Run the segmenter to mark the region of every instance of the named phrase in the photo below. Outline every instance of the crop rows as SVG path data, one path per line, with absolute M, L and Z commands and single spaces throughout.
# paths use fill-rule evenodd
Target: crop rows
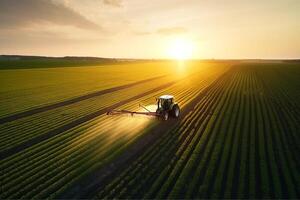
M 67 131 L 48 140 L 42 142 L 6 159 L 0 161 L 1 179 L 1 198 L 53 198 L 58 194 L 66 189 L 73 181 L 86 174 L 94 168 L 101 166 L 110 161 L 150 128 L 159 122 L 146 117 L 138 117 L 134 119 L 130 119 L 127 117 L 108 117 L 102 115 L 90 121 L 81 124 Z M 202 90 L 226 70 L 226 67 L 220 67 L 219 69 L 205 72 L 206 74 L 201 76 L 199 75 L 191 77 L 189 82 L 185 79 L 168 88 L 156 92 L 131 102 L 119 108 L 135 110 L 138 102 L 144 102 L 146 105 L 153 102 L 153 97 L 167 92 L 174 94 L 181 105 L 185 105 Z M 48 119 L 55 120 L 55 117 L 46 118 L 40 121 L 46 124 Z M 61 120 L 57 119 L 55 123 L 59 124 Z M 39 134 L 42 129 L 34 133 L 31 134 Z M 126 95 L 126 90 L 124 94 L 120 93 L 119 95 Z M 108 103 L 109 98 L 104 101 Z M 103 108 L 107 105 L 103 103 Z M 76 116 L 81 116 L 79 112 Z M 30 124 L 28 127 L 31 130 Z
M 56 127 L 61 126 L 94 111 L 105 108 L 127 98 L 129 98 L 135 95 L 139 92 L 146 91 L 154 88 L 166 82 L 168 82 L 175 79 L 172 76 L 163 78 L 139 85 L 133 87 L 122 91 L 118 91 L 97 97 L 89 99 L 73 104 L 38 114 L 18 120 L 8 123 L 0 125 L 0 132 L 2 132 L 0 142 L 0 151 L 7 149 L 23 142 L 29 139 L 37 136 L 42 135 L 52 130 Z M 211 69 L 206 76 L 207 76 L 205 80 L 212 74 L 215 73 Z M 204 73 L 198 75 L 204 76 Z
M 137 91 L 148 90 L 158 86 L 162 81 L 168 81 L 168 79 L 165 78 L 153 81 L 128 89 L 124 92 L 115 92 L 83 101 L 75 104 L 73 104 L 52 110 L 25 118 L 1 125 L 0 126 L 0 130 L 3 134 L 1 135 L 0 144 L 0 151 L 6 149 L 33 137 L 44 134 L 49 131 L 54 129 L 56 127 L 61 126 L 93 111 L 105 108 L 116 103 L 121 100 L 131 97 L 135 95 Z
M 272 67 L 242 65 L 233 68 L 229 75 L 222 78 L 218 82 L 187 116 L 182 120 L 180 124 L 164 135 L 153 145 L 119 174 L 108 183 L 101 187 L 96 197 L 109 199 L 118 198 L 203 198 L 299 198 L 300 179 L 299 170 L 299 136 L 297 130 L 299 130 L 299 109 L 293 99 L 286 95 L 282 87 L 274 87 L 280 75 L 275 73 Z M 289 104 L 294 105 L 292 113 Z
M 38 107 L 52 103 L 66 100 L 66 99 L 100 90 L 138 81 L 150 78 L 156 76 L 165 75 L 170 72 L 171 64 L 166 62 L 152 62 L 148 63 L 143 63 L 143 67 L 141 69 L 140 64 L 136 63 L 115 65 L 111 65 L 96 67 L 55 68 L 16 70 L 1 70 L 0 79 L 2 80 L 0 90 L 0 117 L 6 116 L 36 107 Z M 26 77 L 26 81 L 24 81 L 24 77 Z

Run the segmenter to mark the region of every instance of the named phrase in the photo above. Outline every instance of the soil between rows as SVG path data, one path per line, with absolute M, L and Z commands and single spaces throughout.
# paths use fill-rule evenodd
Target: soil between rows
M 61 194 L 60 194 L 55 198 L 64 199 L 79 199 L 77 198 L 85 199 L 93 197 L 97 191 L 97 189 L 102 187 L 106 185 L 111 179 L 119 174 L 127 165 L 127 164 L 132 162 L 147 149 L 147 147 L 154 143 L 161 135 L 166 133 L 174 127 L 187 115 L 191 112 L 193 112 L 195 106 L 199 101 L 202 98 L 221 80 L 227 77 L 232 72 L 232 68 L 223 74 L 212 83 L 195 97 L 192 101 L 183 108 L 178 120 L 173 120 L 163 121 L 156 126 L 150 129 L 148 134 L 146 134 L 115 159 L 109 164 L 105 166 L 95 170 L 88 175 L 71 184 L 69 188 Z

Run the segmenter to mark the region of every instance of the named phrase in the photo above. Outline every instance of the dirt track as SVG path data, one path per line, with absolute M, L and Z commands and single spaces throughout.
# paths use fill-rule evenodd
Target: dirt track
M 90 173 L 88 176 L 82 178 L 76 182 L 75 182 L 63 193 L 57 196 L 56 198 L 63 199 L 76 199 L 80 198 L 84 199 L 93 197 L 97 191 L 97 189 L 103 187 L 112 177 L 116 176 L 127 166 L 126 163 L 130 163 L 136 159 L 140 155 L 145 151 L 147 147 L 154 143 L 157 139 L 177 125 L 180 121 L 169 120 L 171 121 L 163 122 L 149 130 L 149 134 L 146 135 L 140 139 L 130 147 L 111 163 Z M 187 105 L 182 109 L 181 118 L 182 119 L 189 113 L 193 111 L 195 106 L 199 101 L 202 98 L 217 84 L 220 80 L 225 78 L 229 74 L 231 70 L 228 70 L 204 90 Z
M 101 115 L 106 113 L 109 110 L 115 109 L 125 104 L 135 100 L 142 97 L 161 90 L 165 88 L 169 87 L 177 83 L 180 80 L 175 80 L 162 85 L 146 92 L 137 95 L 119 102 L 103 109 L 101 109 L 97 111 L 82 117 L 76 120 L 64 125 L 50 131 L 42 135 L 37 136 L 24 142 L 4 151 L 0 152 L 0 160 L 7 158 L 28 148 L 39 143 L 64 132 L 83 123 L 93 119 Z
M 99 96 L 106 94 L 124 89 L 126 89 L 134 86 L 148 82 L 168 76 L 166 75 L 161 75 L 163 76 L 158 76 L 153 78 L 147 79 L 140 81 L 124 85 L 111 88 L 99 91 L 77 97 L 64 101 L 33 109 L 22 112 L 8 116 L 1 118 L 0 119 L 0 124 L 2 124 L 16 120 L 26 117 L 36 114 L 44 112 L 61 107 L 76 103 L 85 100 Z

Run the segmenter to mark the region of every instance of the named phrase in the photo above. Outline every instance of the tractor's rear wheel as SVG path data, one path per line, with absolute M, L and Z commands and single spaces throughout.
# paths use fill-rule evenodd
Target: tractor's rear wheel
M 180 109 L 178 105 L 174 105 L 172 109 L 172 114 L 174 118 L 178 118 L 180 114 Z

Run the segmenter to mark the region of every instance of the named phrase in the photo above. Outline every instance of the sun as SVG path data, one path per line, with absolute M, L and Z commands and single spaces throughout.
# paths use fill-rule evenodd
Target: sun
M 193 43 L 190 41 L 186 39 L 182 38 L 176 38 L 172 40 L 171 39 L 170 44 L 168 50 L 168 57 L 178 60 L 184 60 L 192 58 L 193 50 Z

